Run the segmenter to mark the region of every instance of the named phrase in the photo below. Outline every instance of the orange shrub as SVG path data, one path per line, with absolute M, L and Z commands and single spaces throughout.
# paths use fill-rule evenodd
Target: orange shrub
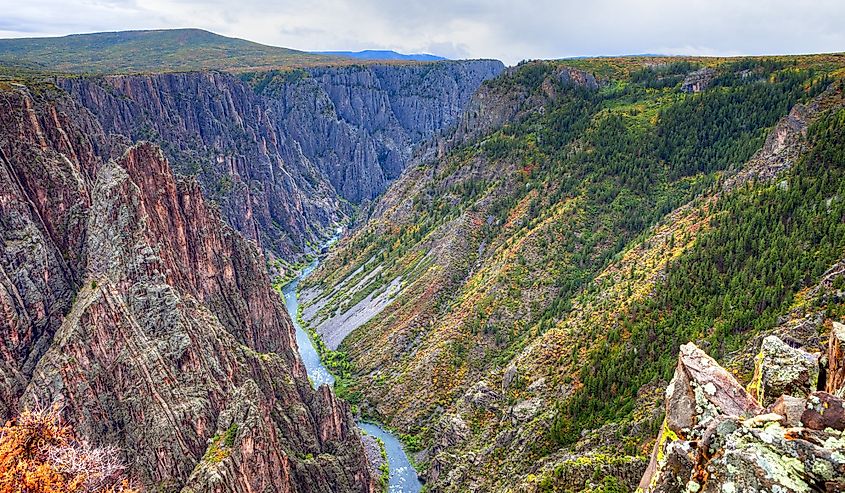
M 18 417 L 6 423 L 0 430 L 0 493 L 135 493 L 122 476 L 125 468 L 120 461 L 116 448 L 95 448 L 74 438 L 71 428 L 63 424 L 56 409 L 36 411 L 25 411 Z

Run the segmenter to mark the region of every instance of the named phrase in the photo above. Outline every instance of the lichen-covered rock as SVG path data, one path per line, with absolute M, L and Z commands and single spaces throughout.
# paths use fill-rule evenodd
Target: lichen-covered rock
M 824 392 L 815 392 L 808 397 L 805 411 L 801 415 L 801 424 L 810 429 L 818 430 L 833 429 L 841 431 L 845 430 L 845 400 Z
M 803 434 L 797 429 L 785 428 L 775 419 L 771 420 L 753 420 L 741 424 L 728 434 L 719 437 L 719 446 L 706 450 L 702 447 L 699 452 L 694 474 L 687 486 L 687 491 L 718 492 L 731 491 L 738 492 L 765 491 L 799 492 L 824 491 L 827 482 L 845 477 L 845 450 L 841 434 L 831 434 L 822 441 L 817 441 L 820 437 Z
M 806 396 L 817 389 L 819 374 L 819 360 L 818 355 L 808 353 L 800 349 L 792 348 L 776 336 L 768 336 L 763 340 L 760 351 L 757 357 L 754 376 L 748 390 L 759 402 L 765 406 L 772 404 L 781 394 L 788 394 L 794 396 Z
M 758 414 L 762 409 L 742 387 L 735 378 L 695 345 L 691 343 L 681 346 L 676 372 L 666 391 L 666 418 L 668 427 L 675 433 L 686 437 L 695 426 L 705 426 L 708 421 L 718 415 L 743 416 Z
M 678 491 L 673 489 L 679 484 L 677 478 L 682 472 L 692 470 L 685 458 L 692 453 L 692 443 L 700 439 L 709 426 L 725 416 L 742 417 L 758 414 L 763 410 L 732 376 L 693 343 L 681 345 L 676 372 L 666 391 L 666 415 L 661 434 L 655 445 L 650 462 L 639 487 L 647 491 Z
M 640 483 L 640 490 L 646 492 L 781 492 L 841 491 L 845 474 L 845 443 L 841 427 L 844 423 L 842 401 L 828 394 L 814 393 L 807 400 L 789 396 L 780 396 L 768 412 L 759 407 L 734 379 L 692 344 L 682 346 L 675 377 L 667 390 L 666 419 L 662 432 L 656 442 L 651 462 Z M 782 358 L 763 358 L 761 371 L 770 374 L 766 364 L 782 365 Z M 769 352 L 779 346 L 767 337 Z M 718 375 L 719 378 L 701 379 L 702 375 Z M 689 371 L 695 367 L 703 368 L 703 372 Z M 716 399 L 706 399 L 707 394 Z

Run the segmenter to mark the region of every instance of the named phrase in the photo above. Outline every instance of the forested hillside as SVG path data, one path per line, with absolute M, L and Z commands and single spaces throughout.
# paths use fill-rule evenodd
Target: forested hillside
M 662 394 L 676 363 L 680 345 L 692 340 L 747 381 L 760 337 L 777 330 L 808 349 L 821 345 L 833 319 L 841 319 L 843 278 L 835 267 L 845 256 L 845 119 L 842 56 L 730 59 L 628 58 L 525 63 L 482 85 L 455 133 L 440 142 L 439 155 L 407 170 L 378 203 L 364 212 L 357 228 L 306 283 L 304 320 L 329 343 L 330 360 L 343 377 L 340 388 L 364 414 L 375 415 L 398 429 L 415 451 L 432 491 L 500 490 L 579 491 L 592 482 L 602 491 L 627 491 L 637 485 L 662 418 Z

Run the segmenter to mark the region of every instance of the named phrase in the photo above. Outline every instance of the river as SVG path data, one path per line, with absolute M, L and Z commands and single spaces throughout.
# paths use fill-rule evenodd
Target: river
M 299 305 L 298 298 L 298 288 L 299 282 L 313 271 L 320 262 L 316 259 L 299 273 L 299 276 L 283 287 L 283 294 L 286 307 L 293 321 L 296 332 L 297 345 L 308 375 L 315 388 L 323 384 L 334 385 L 335 378 L 322 363 L 319 355 L 306 331 L 302 328 L 297 319 Z M 418 493 L 421 489 L 421 484 L 413 467 L 398 438 L 388 431 L 377 424 L 364 422 L 358 422 L 359 428 L 368 434 L 378 438 L 384 443 L 389 469 L 388 492 L 393 493 Z

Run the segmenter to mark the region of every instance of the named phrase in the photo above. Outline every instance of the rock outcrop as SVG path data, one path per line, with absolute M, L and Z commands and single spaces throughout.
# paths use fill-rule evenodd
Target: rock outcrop
M 815 383 L 808 385 L 805 362 L 819 362 L 814 356 L 788 346 L 773 335 L 764 340 L 758 370 L 764 375 L 777 375 L 777 381 L 767 380 L 766 391 L 788 390 L 801 395 L 781 395 L 767 410 L 760 406 L 751 394 L 747 393 L 729 373 L 693 344 L 682 345 L 675 375 L 666 392 L 666 417 L 652 454 L 651 461 L 640 483 L 640 490 L 647 492 L 841 491 L 845 486 L 845 441 L 842 431 L 845 426 L 845 400 L 815 390 Z
M 703 68 L 687 74 L 681 86 L 681 91 L 689 93 L 697 93 L 706 89 L 712 82 L 716 75 L 716 71 L 711 68 Z
M 789 346 L 776 336 L 769 336 L 763 340 L 760 352 L 757 357 L 754 376 L 748 389 L 752 396 L 764 406 L 770 405 L 780 396 L 784 394 L 795 396 L 806 396 L 817 388 L 819 373 L 819 356 Z
M 828 366 L 826 376 L 826 391 L 841 397 L 845 397 L 845 369 L 845 325 L 838 322 L 833 322 L 828 346 L 827 357 Z
M 334 233 L 333 226 L 345 220 L 350 210 L 343 200 L 357 203 L 377 197 L 402 171 L 420 145 L 440 131 L 454 125 L 474 92 L 484 80 L 495 76 L 505 67 L 498 61 L 480 60 L 428 64 L 319 68 L 285 74 L 271 73 L 253 75 L 254 88 L 237 76 L 225 73 L 190 73 L 60 79 L 57 83 L 93 114 L 108 134 L 117 134 L 129 140 L 144 139 L 159 143 L 179 174 L 197 177 L 206 196 L 218 202 L 227 221 L 247 238 L 259 240 L 267 252 L 291 260 Z
M 48 86 L 15 86 L 0 89 L 0 233 L 3 245 L 0 260 L 0 420 L 28 406 L 59 404 L 64 418 L 83 439 L 123 449 L 130 476 L 148 491 L 223 492 L 371 492 L 375 487 L 351 412 L 325 388 L 313 391 L 296 351 L 293 327 L 276 293 L 270 287 L 263 257 L 256 247 L 224 223 L 214 208 L 207 203 L 196 180 L 175 178 L 161 149 L 149 143 L 130 145 L 123 139 L 109 139 L 97 121 L 60 91 Z

